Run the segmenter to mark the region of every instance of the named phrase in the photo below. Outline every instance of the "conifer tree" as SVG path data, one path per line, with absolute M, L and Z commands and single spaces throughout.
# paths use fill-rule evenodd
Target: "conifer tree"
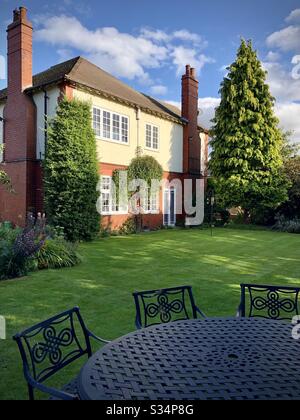
M 283 164 L 281 155 L 282 143 L 282 134 L 278 126 L 279 122 L 274 113 L 274 104 L 275 100 L 271 95 L 269 87 L 266 82 L 266 74 L 252 46 L 252 42 L 242 40 L 236 60 L 228 69 L 228 74 L 222 83 L 220 92 L 221 96 L 221 105 L 217 108 L 212 131 L 213 139 L 211 144 L 212 150 L 210 165 L 217 194 L 222 203 L 227 207 L 241 206 L 244 210 L 245 220 L 249 220 L 252 210 L 276 208 L 287 199 L 288 181 L 283 174 Z

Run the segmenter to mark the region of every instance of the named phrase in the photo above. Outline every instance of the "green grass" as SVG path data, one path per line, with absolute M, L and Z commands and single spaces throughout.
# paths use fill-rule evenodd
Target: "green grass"
M 245 282 L 291 285 L 300 283 L 300 263 L 299 254 L 300 236 L 266 231 L 249 231 L 216 229 L 212 238 L 209 230 L 169 231 L 169 230 L 127 237 L 113 237 L 80 246 L 80 253 L 83 258 L 83 263 L 75 268 L 37 272 L 26 278 L 0 283 L 0 314 L 7 318 L 8 339 L 0 342 L 0 399 L 20 399 L 27 398 L 26 387 L 23 379 L 19 355 L 15 344 L 10 337 L 15 333 L 60 311 L 79 305 L 88 326 L 95 333 L 105 338 L 113 339 L 134 330 L 134 305 L 131 293 L 136 290 L 142 290 L 188 284 L 193 286 L 197 303 L 208 316 L 231 316 L 235 314 L 240 295 L 239 284 Z

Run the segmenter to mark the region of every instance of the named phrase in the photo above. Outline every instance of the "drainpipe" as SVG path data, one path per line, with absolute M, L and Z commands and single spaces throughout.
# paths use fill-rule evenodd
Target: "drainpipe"
M 136 108 L 136 112 L 137 128 L 137 152 L 139 152 L 140 144 L 140 120 L 141 112 L 140 108 Z
M 3 150 L 0 150 L 0 163 L 4 162 L 5 160 L 5 119 L 2 117 L 0 117 L 0 121 L 2 124 L 2 137 L 3 141 L 2 146 L 3 146 Z
M 46 90 L 43 90 L 44 94 L 44 124 L 45 142 L 45 155 L 46 157 L 48 138 L 48 102 L 49 98 Z M 41 159 L 41 155 L 40 153 L 40 157 Z

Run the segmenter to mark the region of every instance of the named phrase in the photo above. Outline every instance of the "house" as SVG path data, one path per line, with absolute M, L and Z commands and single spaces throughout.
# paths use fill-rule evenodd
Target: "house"
M 5 145 L 0 167 L 5 169 L 11 178 L 15 190 L 15 194 L 9 194 L 2 188 L 0 192 L 0 220 L 9 220 L 19 225 L 23 225 L 28 211 L 43 212 L 43 182 L 42 163 L 47 145 L 47 122 L 49 118 L 55 116 L 56 108 L 62 97 L 76 98 L 90 102 L 99 158 L 99 171 L 101 175 L 102 215 L 102 222 L 118 228 L 128 217 L 127 211 L 116 208 L 111 201 L 110 196 L 111 177 L 114 170 L 127 167 L 139 148 L 146 154 L 155 157 L 163 167 L 165 179 L 204 179 L 206 175 L 206 168 L 208 149 L 208 132 L 198 125 L 198 83 L 194 69 L 188 65 L 182 79 L 182 112 L 177 108 L 136 91 L 83 58 L 78 57 L 55 66 L 33 77 L 32 70 L 32 25 L 28 19 L 26 8 L 22 7 L 13 12 L 13 21 L 7 28 L 8 50 L 8 87 L 0 92 L 0 142 Z M 171 188 L 161 192 L 161 196 L 151 198 L 145 224 L 150 227 L 166 224 L 174 225 L 176 221 L 175 190 Z

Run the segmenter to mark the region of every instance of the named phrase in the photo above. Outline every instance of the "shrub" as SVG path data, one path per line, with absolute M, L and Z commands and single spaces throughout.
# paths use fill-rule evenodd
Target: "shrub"
M 72 267 L 80 263 L 81 260 L 79 256 L 76 251 L 76 246 L 62 239 L 48 239 L 44 244 L 37 254 L 36 257 L 38 264 L 38 269 L 55 269 L 68 267 Z
M 35 255 L 43 245 L 44 240 L 40 232 L 36 227 L 36 225 L 32 226 L 29 226 L 22 230 L 15 230 L 5 227 L 1 229 L 1 235 L 3 235 L 0 239 L 0 279 L 15 278 L 24 276 L 36 268 L 36 264 L 33 259 Z
M 134 218 L 130 217 L 125 221 L 119 230 L 119 234 L 122 235 L 127 235 L 136 234 L 137 232 L 136 222 L 135 222 Z
M 284 232 L 299 234 L 300 234 L 300 219 L 297 218 L 289 220 L 284 218 L 283 216 L 278 216 L 277 219 L 276 224 L 273 226 L 273 230 Z

